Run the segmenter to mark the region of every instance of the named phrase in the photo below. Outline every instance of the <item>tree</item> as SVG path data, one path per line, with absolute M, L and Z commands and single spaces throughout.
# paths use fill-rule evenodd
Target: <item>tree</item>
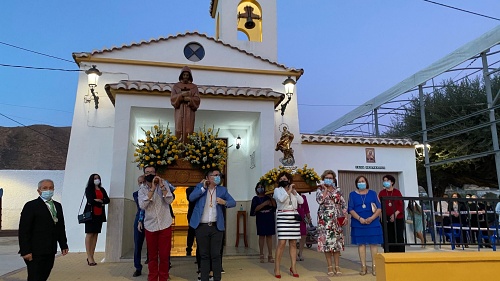
M 428 128 L 428 139 L 432 140 L 434 138 L 490 122 L 488 113 L 477 114 L 463 120 L 455 122 L 458 118 L 475 113 L 487 107 L 486 90 L 483 82 L 478 77 L 472 80 L 464 79 L 458 84 L 451 81 L 444 81 L 442 87 L 424 96 L 427 130 Z M 435 188 L 434 195 L 441 196 L 447 186 L 461 186 L 466 183 L 476 184 L 480 186 L 486 185 L 492 187 L 497 187 L 496 172 L 493 154 L 484 157 L 448 163 L 431 167 L 432 184 Z M 493 150 L 490 125 L 484 127 L 440 140 L 431 143 L 430 163 L 453 158 Z M 384 134 L 388 137 L 404 137 L 411 136 L 415 140 L 422 142 L 422 132 L 420 114 L 420 105 L 418 97 L 413 97 L 405 110 L 405 114 L 392 120 L 391 129 Z M 422 186 L 427 186 L 423 162 L 417 162 L 418 183 Z M 493 98 L 500 89 L 500 75 L 492 77 Z M 500 114 L 497 109 L 495 113 L 497 119 L 500 119 Z

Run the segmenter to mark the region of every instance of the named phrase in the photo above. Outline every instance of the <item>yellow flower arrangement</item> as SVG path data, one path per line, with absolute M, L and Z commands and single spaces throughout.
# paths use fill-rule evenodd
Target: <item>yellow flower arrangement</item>
M 184 159 L 196 167 L 204 171 L 210 169 L 215 168 L 222 170 L 226 164 L 227 158 L 227 150 L 226 143 L 222 140 L 218 138 L 219 129 L 209 128 L 207 130 L 204 126 L 202 130 L 200 127 L 199 131 L 188 135 L 188 142 L 185 146 Z
M 303 167 L 304 168 L 300 168 L 297 170 L 297 174 L 300 174 L 301 176 L 308 185 L 313 186 L 317 186 L 319 181 L 321 180 L 320 176 L 315 172 L 314 168 L 308 168 L 306 163 Z
M 302 168 L 297 169 L 295 172 L 289 167 L 279 166 L 278 168 L 274 168 L 269 171 L 258 180 L 265 186 L 274 186 L 277 180 L 278 175 L 283 171 L 285 171 L 293 175 L 296 174 L 300 175 L 305 182 L 310 186 L 315 187 L 321 179 L 319 175 L 315 172 L 314 168 L 308 168 L 306 163 Z
M 159 167 L 163 166 L 174 165 L 177 159 L 181 158 L 184 149 L 183 144 L 178 141 L 176 136 L 172 134 L 167 123 L 167 128 L 165 128 L 160 124 L 159 124 L 146 131 L 145 129 L 141 128 L 145 134 L 145 139 L 139 139 L 137 144 L 133 144 L 136 148 L 134 154 L 135 160 L 133 161 L 138 163 L 137 166 L 141 169 L 148 166 L 152 166 Z

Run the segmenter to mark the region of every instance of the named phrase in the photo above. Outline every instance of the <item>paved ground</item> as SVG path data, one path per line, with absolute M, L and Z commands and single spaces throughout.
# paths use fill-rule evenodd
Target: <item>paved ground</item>
M 147 265 L 143 270 L 143 275 L 139 277 L 131 277 L 134 270 L 132 259 L 116 263 L 99 262 L 97 266 L 91 267 L 87 266 L 85 253 L 70 253 L 66 256 L 58 256 L 49 280 L 77 280 L 81 281 L 88 280 L 147 280 Z M 273 275 L 274 264 L 268 263 L 259 263 L 258 256 L 224 256 L 223 266 L 226 272 L 222 275 L 223 280 L 236 280 L 240 281 L 251 280 L 276 280 Z M 27 274 L 24 263 L 17 253 L 18 246 L 16 237 L 2 237 L 0 241 L 0 280 L 11 281 L 26 280 Z M 324 255 L 317 252 L 314 248 L 304 250 L 304 261 L 298 262 L 297 270 L 300 275 L 300 280 L 333 280 L 338 277 L 329 278 L 326 274 L 327 270 Z M 376 280 L 373 275 L 359 276 L 359 266 L 356 248 L 348 247 L 341 257 L 341 267 L 343 272 L 344 280 Z M 170 272 L 172 280 L 197 280 L 195 257 L 174 257 L 172 261 L 173 267 Z M 290 262 L 286 252 L 281 266 L 282 280 L 298 280 L 287 274 Z M 104 259 L 104 253 L 96 253 L 96 262 Z
M 132 260 L 126 260 L 116 263 L 99 262 L 97 266 L 91 267 L 87 266 L 85 253 L 71 253 L 66 256 L 58 256 L 49 280 L 75 280 L 82 281 L 89 280 L 93 281 L 100 280 L 147 280 L 147 265 L 143 271 L 143 275 L 139 277 L 131 277 L 134 270 Z M 276 280 L 273 275 L 274 265 L 269 263 L 259 263 L 258 257 L 254 255 L 248 256 L 224 256 L 223 266 L 226 272 L 221 276 L 223 280 L 253 281 Z M 297 268 L 300 278 L 296 279 L 287 274 L 290 262 L 286 252 L 281 266 L 282 280 L 309 280 L 320 281 L 335 280 L 341 276 L 330 277 L 326 276 L 327 268 L 324 254 L 316 252 L 314 244 L 313 248 L 304 250 L 304 261 L 298 262 Z M 0 237 L 0 280 L 15 281 L 26 280 L 27 274 L 24 263 L 17 253 L 18 246 L 16 237 Z M 363 276 L 358 275 L 359 267 L 357 247 L 347 247 L 342 253 L 340 265 L 343 272 L 342 280 L 352 280 L 375 281 L 376 277 L 370 274 Z M 170 272 L 172 281 L 179 280 L 197 280 L 196 267 L 194 263 L 194 257 L 174 257 L 172 261 L 173 267 Z M 424 249 L 417 247 L 407 247 L 407 252 L 436 251 L 431 245 Z M 96 253 L 96 262 L 104 259 L 104 253 Z M 439 251 L 450 251 L 448 247 Z M 478 251 L 470 248 L 465 251 Z

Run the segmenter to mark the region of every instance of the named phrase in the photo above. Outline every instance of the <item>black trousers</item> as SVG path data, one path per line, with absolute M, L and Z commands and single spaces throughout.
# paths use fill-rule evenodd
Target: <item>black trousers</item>
M 186 251 L 187 253 L 191 253 L 192 251 L 192 247 L 194 243 L 195 235 L 195 229 L 190 226 L 189 226 L 187 234 L 187 244 Z
M 404 237 L 405 223 L 404 219 L 396 219 L 393 223 L 392 221 L 391 223 L 389 218 L 387 218 L 387 230 L 388 242 L 391 243 L 404 243 Z M 405 252 L 405 245 L 389 245 L 388 248 L 388 252 Z
M 224 232 L 217 229 L 216 222 L 211 225 L 201 223 L 196 229 L 196 233 L 197 249 L 199 249 L 200 259 L 200 263 L 199 263 L 201 275 L 201 281 L 209 281 L 209 274 L 212 264 L 212 269 L 213 273 L 214 281 L 221 281 L 221 272 L 222 268 L 221 259 L 221 249 L 223 241 Z
M 55 259 L 55 255 L 53 254 L 51 255 L 33 255 L 32 261 L 24 260 L 27 266 L 28 276 L 27 281 L 45 281 L 48 279 L 54 264 Z

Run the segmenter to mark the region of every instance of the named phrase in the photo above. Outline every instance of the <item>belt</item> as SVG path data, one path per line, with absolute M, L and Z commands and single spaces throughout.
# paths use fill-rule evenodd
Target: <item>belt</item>
M 212 222 L 204 223 L 200 223 L 200 225 L 208 225 L 209 226 L 216 225 L 216 221 Z

